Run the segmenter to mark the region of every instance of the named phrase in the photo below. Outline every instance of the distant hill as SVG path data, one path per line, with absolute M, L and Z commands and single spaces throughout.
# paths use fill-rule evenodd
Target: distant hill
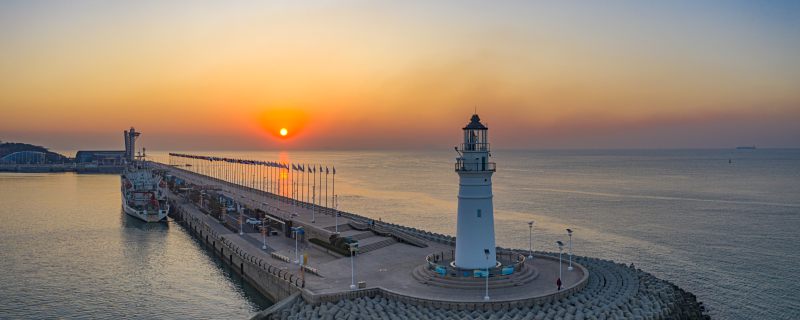
M 70 159 L 60 154 L 50 151 L 45 147 L 28 144 L 24 143 L 6 142 L 0 141 L 0 158 L 12 153 L 26 151 L 40 152 L 45 153 L 45 157 L 47 162 L 69 162 Z

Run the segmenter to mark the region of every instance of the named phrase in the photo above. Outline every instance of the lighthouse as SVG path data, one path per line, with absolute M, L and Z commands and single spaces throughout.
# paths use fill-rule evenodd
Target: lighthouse
M 482 124 L 478 115 L 474 114 L 467 125 L 463 129 L 463 144 L 455 150 L 460 154 L 456 159 L 455 170 L 459 177 L 458 209 L 457 218 L 457 232 L 454 265 L 459 268 L 468 269 L 482 269 L 496 267 L 496 254 L 493 211 L 492 176 L 496 169 L 494 163 L 490 161 L 490 150 L 488 140 L 488 128 Z

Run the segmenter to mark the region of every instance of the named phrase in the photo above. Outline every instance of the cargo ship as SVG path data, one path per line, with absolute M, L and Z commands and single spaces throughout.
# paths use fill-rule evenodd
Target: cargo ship
M 145 167 L 141 162 L 137 162 L 127 167 L 121 176 L 122 207 L 125 213 L 146 222 L 158 222 L 165 221 L 169 210 L 169 205 L 166 199 L 166 184 L 160 175 L 154 173 L 153 169 Z

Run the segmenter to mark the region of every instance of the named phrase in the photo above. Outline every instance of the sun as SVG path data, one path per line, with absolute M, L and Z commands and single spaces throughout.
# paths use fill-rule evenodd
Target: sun
M 288 134 L 288 130 L 285 128 L 281 128 L 279 132 L 281 136 L 286 136 Z

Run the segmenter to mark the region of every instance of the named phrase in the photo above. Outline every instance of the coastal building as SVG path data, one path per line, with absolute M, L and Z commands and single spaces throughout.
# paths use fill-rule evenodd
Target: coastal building
M 128 163 L 134 160 L 135 152 L 135 141 L 141 133 L 136 131 L 132 126 L 129 130 L 124 130 L 124 136 L 125 150 L 82 150 L 77 152 L 75 158 L 75 162 L 79 164 L 90 164 L 118 166 Z
M 135 151 L 135 142 L 141 133 L 135 131 L 135 130 L 132 126 L 129 130 L 124 131 L 125 151 L 125 159 L 129 162 L 134 161 Z
M 490 161 L 490 149 L 488 141 L 488 128 L 482 124 L 478 115 L 473 114 L 469 123 L 463 128 L 463 143 L 455 150 L 460 154 L 456 159 L 455 170 L 459 177 L 458 209 L 457 218 L 457 231 L 454 266 L 464 269 L 480 269 L 493 268 L 497 266 L 493 211 L 492 176 L 495 170 L 495 164 Z
M 109 165 L 123 165 L 126 160 L 125 151 L 91 150 L 82 150 L 77 152 L 75 158 L 75 162 L 79 164 L 86 164 Z

